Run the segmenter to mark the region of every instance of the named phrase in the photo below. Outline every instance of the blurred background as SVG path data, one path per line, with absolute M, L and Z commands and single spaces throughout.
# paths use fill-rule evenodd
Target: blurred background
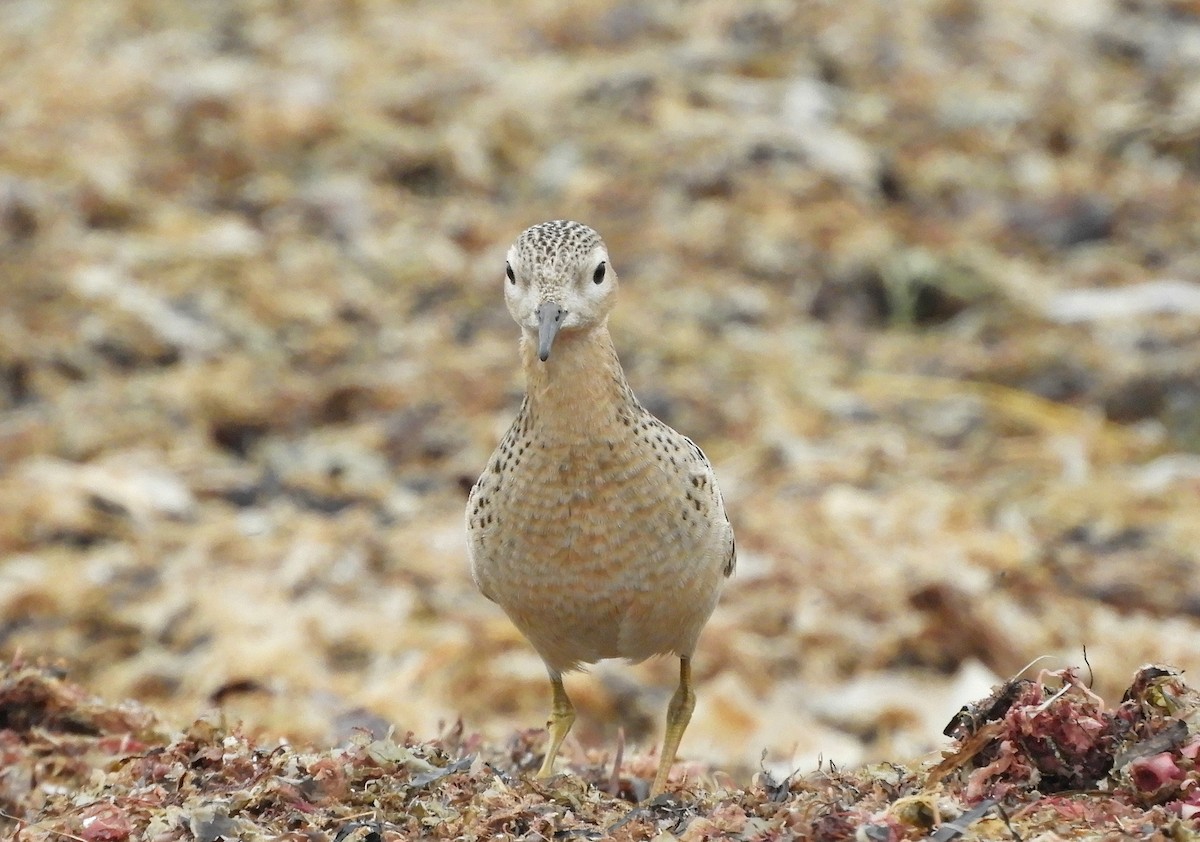
M 0 25 L 0 654 L 54 657 L 97 694 L 144 701 L 179 726 L 216 707 L 261 734 L 327 745 L 368 726 L 432 737 L 456 722 L 498 744 L 545 721 L 549 694 L 540 660 L 468 577 L 462 510 L 467 492 L 521 401 L 516 331 L 502 303 L 503 251 L 523 228 L 548 218 L 578 218 L 603 233 L 624 286 L 611 328 L 631 382 L 647 407 L 702 445 L 715 465 L 737 533 L 741 564 L 696 654 L 699 704 L 682 753 L 746 779 L 761 759 L 785 769 L 907 758 L 939 746 L 949 716 L 1025 666 L 1090 665 L 1098 692 L 1118 697 L 1139 663 L 1200 664 L 1200 5 L 1193 1 L 975 2 L 521 2 L 265 0 L 177 2 L 6 0 Z M 618 725 L 639 750 L 655 745 L 677 666 L 667 660 L 635 667 L 609 663 L 567 681 L 581 714 L 566 758 L 613 750 Z

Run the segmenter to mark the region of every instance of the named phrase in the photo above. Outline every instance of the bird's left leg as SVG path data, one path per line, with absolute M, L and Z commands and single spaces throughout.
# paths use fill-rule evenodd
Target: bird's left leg
M 680 657 L 680 678 L 678 687 L 672 698 L 668 707 L 663 746 L 658 769 L 650 791 L 650 797 L 655 797 L 663 792 L 680 743 L 692 715 L 696 699 L 691 682 L 690 657 Z
M 549 733 L 549 745 L 542 765 L 537 773 L 536 778 L 545 778 L 552 776 L 554 760 L 564 739 L 570 730 L 575 719 L 574 708 L 566 692 L 560 674 L 551 673 L 550 678 L 553 693 L 552 710 L 547 725 Z

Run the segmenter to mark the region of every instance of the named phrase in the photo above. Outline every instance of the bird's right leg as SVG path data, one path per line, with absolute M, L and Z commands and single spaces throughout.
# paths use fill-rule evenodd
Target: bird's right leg
M 575 719 L 574 707 L 567 694 L 560 675 L 551 672 L 550 679 L 553 693 L 552 710 L 547 725 L 550 741 L 544 761 L 536 776 L 538 778 L 550 777 L 553 773 L 554 760 L 564 739 L 570 730 Z

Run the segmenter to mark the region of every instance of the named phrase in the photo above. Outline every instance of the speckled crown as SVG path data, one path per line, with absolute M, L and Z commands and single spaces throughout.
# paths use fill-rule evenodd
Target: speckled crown
M 575 265 L 582 258 L 592 253 L 597 246 L 603 246 L 603 241 L 598 232 L 585 224 L 568 220 L 552 220 L 535 225 L 525 230 L 517 239 L 514 246 L 518 260 L 525 265 L 540 264 L 553 272 L 559 272 Z

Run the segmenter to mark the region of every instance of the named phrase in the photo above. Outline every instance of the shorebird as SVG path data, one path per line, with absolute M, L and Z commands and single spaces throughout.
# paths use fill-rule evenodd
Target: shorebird
M 679 684 L 668 706 L 662 752 L 650 796 L 662 794 L 695 704 L 690 662 L 699 637 L 736 562 L 734 536 L 712 468 L 699 446 L 646 411 L 628 385 L 606 324 L 619 288 L 604 242 L 595 230 L 578 222 L 559 220 L 536 225 L 523 232 L 508 251 L 504 282 L 505 302 L 521 330 L 520 352 L 527 392 L 519 413 L 471 491 L 466 512 L 472 574 L 483 595 L 497 603 L 545 661 L 552 689 L 548 748 L 537 777 L 551 776 L 556 755 L 576 716 L 564 686 L 562 674 L 605 659 L 622 658 L 634 664 L 652 656 L 672 654 L 680 659 Z

